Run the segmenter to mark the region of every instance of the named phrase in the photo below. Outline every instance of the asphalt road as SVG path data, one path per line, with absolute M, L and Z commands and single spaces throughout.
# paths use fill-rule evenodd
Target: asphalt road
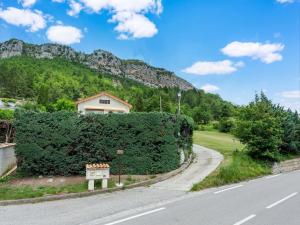
M 300 170 L 295 172 L 266 177 L 225 187 L 210 189 L 203 192 L 189 194 L 183 198 L 164 204 L 159 204 L 155 207 L 148 208 L 136 213 L 117 218 L 110 217 L 103 219 L 94 220 L 83 224 L 88 225 L 104 224 L 107 225 L 121 224 L 132 225 L 196 225 L 239 225 L 243 224 L 248 225 L 300 225 Z
M 113 225 L 117 224 L 136 225 L 242 225 L 300 225 L 300 170 L 285 174 L 281 174 L 277 176 L 265 177 L 250 181 L 223 187 L 210 189 L 199 192 L 191 193 L 183 191 L 162 189 L 153 187 L 138 188 L 115 193 L 111 193 L 79 199 L 72 199 L 60 201 L 35 204 L 10 206 L 4 206 L 0 207 L 0 225 Z

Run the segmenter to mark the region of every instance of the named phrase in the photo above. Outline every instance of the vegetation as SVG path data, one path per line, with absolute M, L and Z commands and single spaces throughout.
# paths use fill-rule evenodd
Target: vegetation
M 272 160 L 272 161 L 281 159 L 282 155 L 291 154 L 300 154 L 300 119 L 297 113 L 294 113 L 289 110 L 285 110 L 281 107 L 272 103 L 262 92 L 260 96 L 256 95 L 255 101 L 244 107 L 240 111 L 237 117 L 237 127 L 234 133 L 246 145 L 250 155 L 254 158 Z
M 7 143 L 12 141 L 13 139 L 14 134 L 14 130 L 12 126 L 12 121 L 14 117 L 14 111 L 9 109 L 5 110 L 0 109 L 0 143 Z
M 263 161 L 256 160 L 248 155 L 244 145 L 239 142 L 234 136 L 216 131 L 194 131 L 194 143 L 216 150 L 223 154 L 225 159 L 221 164 L 218 169 L 202 181 L 198 183 L 193 186 L 192 190 L 195 191 L 201 190 L 209 187 L 213 187 L 238 182 L 259 176 L 265 175 L 270 173 L 270 163 Z
M 165 112 L 176 113 L 178 102 L 177 94 L 179 90 L 175 88 L 172 89 L 168 88 L 151 88 L 131 80 L 110 75 L 100 74 L 80 64 L 74 63 L 60 59 L 37 59 L 23 56 L 21 57 L 14 57 L 0 60 L 0 97 L 20 99 L 26 99 L 27 103 L 22 107 L 36 111 L 45 111 L 74 110 L 74 107 L 71 103 L 81 98 L 94 95 L 102 91 L 107 91 L 121 98 L 129 101 L 133 106 L 133 111 L 142 112 L 160 111 L 160 96 L 162 100 L 162 110 Z M 218 120 L 223 117 L 233 116 L 236 107 L 230 103 L 223 100 L 217 95 L 211 94 L 206 94 L 201 90 L 194 89 L 182 93 L 181 104 L 181 112 L 193 118 L 198 123 L 205 124 L 212 120 Z
M 63 111 L 51 113 L 40 113 L 25 111 L 18 111 L 16 115 L 15 127 L 17 131 L 16 136 L 16 153 L 18 161 L 18 171 L 26 175 L 76 175 L 85 173 L 85 167 L 86 163 L 107 162 L 110 164 L 112 173 L 116 173 L 118 168 L 118 164 L 122 162 L 123 172 L 127 174 L 153 174 L 167 172 L 177 168 L 180 162 L 180 156 L 178 148 L 191 149 L 193 126 L 192 120 L 184 116 L 175 116 L 170 114 L 156 113 L 141 113 L 117 114 L 78 116 L 76 113 Z M 116 155 L 117 149 L 124 149 L 125 153 L 121 158 Z
M 59 194 L 73 193 L 86 192 L 88 187 L 87 182 L 85 181 L 80 183 L 74 184 L 70 184 L 57 186 L 43 185 L 35 187 L 34 186 L 24 185 L 16 186 L 10 185 L 6 182 L 0 181 L 0 200 L 9 200 L 29 198 L 43 197 L 43 196 Z M 108 186 L 108 188 L 112 188 L 115 187 L 115 183 L 113 180 L 109 179 Z M 95 189 L 101 189 L 101 182 L 102 181 L 98 180 L 95 183 Z
M 0 120 L 12 120 L 14 117 L 14 111 L 9 109 L 5 109 L 4 111 L 4 109 L 0 109 Z

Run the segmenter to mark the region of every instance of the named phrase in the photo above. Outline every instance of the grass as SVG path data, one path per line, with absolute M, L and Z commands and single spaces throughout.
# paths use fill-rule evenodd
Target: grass
M 271 173 L 271 165 L 267 163 L 262 161 L 258 161 L 248 156 L 245 150 L 245 146 L 240 143 L 234 136 L 216 131 L 195 131 L 193 139 L 195 144 L 198 144 L 218 151 L 224 155 L 224 160 L 221 164 L 218 169 L 202 181 L 196 184 L 192 187 L 192 191 L 196 191 L 211 187 L 214 187 L 238 182 L 259 176 L 266 175 Z
M 0 200 L 12 200 L 17 199 L 32 198 L 41 197 L 49 195 L 53 195 L 71 193 L 76 193 L 83 192 L 87 191 L 87 182 L 85 182 L 60 186 L 40 186 L 36 187 L 28 186 L 22 185 L 24 186 L 13 186 L 8 184 L 6 180 L 2 180 L 0 183 Z M 108 188 L 112 188 L 115 187 L 115 182 L 111 180 L 109 180 L 108 184 Z M 100 189 L 101 187 L 101 181 L 96 181 L 95 184 L 95 189 Z

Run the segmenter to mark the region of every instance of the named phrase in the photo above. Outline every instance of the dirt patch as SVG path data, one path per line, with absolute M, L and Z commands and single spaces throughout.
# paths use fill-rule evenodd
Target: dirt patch
M 73 176 L 69 177 L 59 176 L 52 176 L 54 177 L 49 177 L 29 178 L 19 178 L 13 179 L 8 182 L 9 185 L 16 186 L 30 186 L 34 187 L 43 186 L 53 186 L 57 187 L 58 186 L 62 186 L 72 184 L 76 184 L 86 182 L 85 176 Z M 133 181 L 137 182 L 144 181 L 155 177 L 147 175 L 122 175 L 121 178 L 122 182 L 127 181 Z M 118 181 L 118 176 L 116 175 L 112 175 L 110 179 L 115 180 L 113 181 Z

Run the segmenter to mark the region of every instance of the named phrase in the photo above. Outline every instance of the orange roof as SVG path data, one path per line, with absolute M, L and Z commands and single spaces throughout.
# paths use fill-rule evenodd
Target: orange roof
M 88 101 L 93 99 L 104 95 L 112 98 L 126 105 L 130 108 L 132 108 L 132 105 L 125 101 L 121 99 L 106 92 L 102 92 L 98 94 L 87 98 L 81 99 L 77 101 L 76 100 L 76 105 L 78 105 L 80 103 Z
M 109 164 L 103 163 L 100 163 L 96 164 L 86 164 L 86 169 L 96 169 L 100 168 L 101 169 L 105 169 L 110 167 Z

